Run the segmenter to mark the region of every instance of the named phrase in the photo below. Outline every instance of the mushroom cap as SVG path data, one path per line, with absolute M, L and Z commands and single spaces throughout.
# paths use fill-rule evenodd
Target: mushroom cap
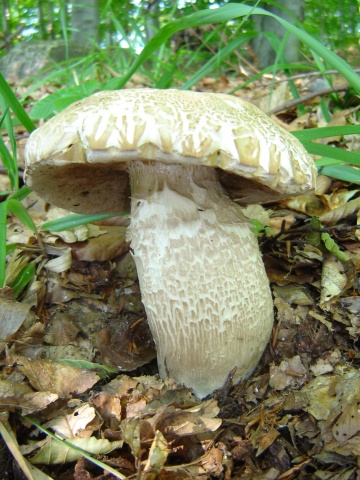
M 157 161 L 167 164 L 182 164 L 203 165 L 216 168 L 220 182 L 231 197 L 242 203 L 255 203 L 275 200 L 314 189 L 317 174 L 314 162 L 297 139 L 278 125 L 255 106 L 236 97 L 223 94 L 173 90 L 141 89 L 126 89 L 117 91 L 103 91 L 75 103 L 51 119 L 32 134 L 26 145 L 26 183 L 49 202 L 72 211 L 82 213 L 117 213 L 128 209 L 130 196 L 127 163 L 132 160 Z

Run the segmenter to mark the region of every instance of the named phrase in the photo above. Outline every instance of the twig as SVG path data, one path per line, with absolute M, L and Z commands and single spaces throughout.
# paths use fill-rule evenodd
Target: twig
M 309 94 L 301 97 L 297 99 L 292 100 L 278 107 L 276 107 L 270 110 L 270 113 L 276 114 L 282 111 L 293 107 L 297 105 L 308 101 L 318 96 L 322 96 L 331 93 L 343 91 L 347 90 L 349 86 L 348 84 L 344 84 L 336 87 L 328 88 L 315 92 Z
M 275 83 L 280 83 L 292 80 L 294 80 L 302 78 L 307 78 L 315 76 L 321 76 L 333 74 L 338 74 L 340 73 L 336 70 L 326 70 L 325 72 L 315 71 L 298 74 L 291 76 L 275 80 Z M 360 72 L 360 68 L 356 68 L 352 70 L 356 71 L 354 72 Z
M 4 49 L 9 46 L 14 39 L 20 34 L 25 27 L 25 25 L 19 25 L 15 31 L 15 32 L 8 36 L 4 36 L 3 39 L 3 40 L 0 44 L 0 50 Z

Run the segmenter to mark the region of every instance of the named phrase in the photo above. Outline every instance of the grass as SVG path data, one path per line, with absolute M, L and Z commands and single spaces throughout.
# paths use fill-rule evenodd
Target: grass
M 146 71 L 146 63 L 150 58 L 155 74 L 149 80 L 149 87 L 166 88 L 173 85 L 179 78 L 179 69 L 175 61 L 180 54 L 171 59 L 171 51 L 168 47 L 168 39 L 177 32 L 187 28 L 193 28 L 209 24 L 218 25 L 219 29 L 229 21 L 237 22 L 238 35 L 234 35 L 215 55 L 203 59 L 200 49 L 190 53 L 186 63 L 187 71 L 191 72 L 193 65 L 201 65 L 183 81 L 181 89 L 189 89 L 205 76 L 213 73 L 239 49 L 251 40 L 258 32 L 241 33 L 241 25 L 248 19 L 249 15 L 270 15 L 285 27 L 287 31 L 300 39 L 313 55 L 313 65 L 294 65 L 283 62 L 284 42 L 280 42 L 274 35 L 265 33 L 268 39 L 277 50 L 277 60 L 274 65 L 265 69 L 252 77 L 239 88 L 243 88 L 267 73 L 285 72 L 289 74 L 300 69 L 314 69 L 314 65 L 320 72 L 324 72 L 329 68 L 333 68 L 346 79 L 355 92 L 360 93 L 360 79 L 356 72 L 343 60 L 312 37 L 303 29 L 288 22 L 264 10 L 241 4 L 230 4 L 218 8 L 199 11 L 168 23 L 160 29 L 138 56 L 132 51 L 127 62 L 129 66 L 124 74 L 118 78 L 98 79 L 93 65 L 96 58 L 100 59 L 100 63 L 105 60 L 101 51 L 91 53 L 89 57 L 74 61 L 78 66 L 91 68 L 87 73 L 92 72 L 92 76 L 79 84 L 79 79 L 75 75 L 75 85 L 62 88 L 38 102 L 28 115 L 1 74 L 0 75 L 0 103 L 2 114 L 0 125 L 6 132 L 11 144 L 10 151 L 0 135 L 0 153 L 3 164 L 10 180 L 11 190 L 0 193 L 4 200 L 0 205 L 0 286 L 5 286 L 6 257 L 12 247 L 6 245 L 6 221 L 8 213 L 14 214 L 29 228 L 36 234 L 36 228 L 30 216 L 21 203 L 21 199 L 29 193 L 28 188 L 19 189 L 16 144 L 13 123 L 19 123 L 30 132 L 36 128 L 34 122 L 41 118 L 48 118 L 59 112 L 72 103 L 99 90 L 123 88 L 136 71 Z M 360 153 L 351 152 L 314 142 L 314 140 L 339 135 L 360 134 L 360 125 L 350 125 L 342 127 L 314 128 L 293 133 L 310 153 L 320 157 L 316 161 L 319 171 L 326 175 L 360 185 Z M 46 229 L 66 229 L 95 220 L 91 216 L 81 215 L 57 220 L 54 224 L 42 226 Z M 37 85 L 58 75 L 70 75 L 69 63 L 58 67 L 56 71 L 43 79 L 37 81 Z M 24 266 L 24 271 L 19 273 L 20 283 L 29 278 L 29 272 Z M 296 88 L 291 84 L 293 95 L 297 94 Z

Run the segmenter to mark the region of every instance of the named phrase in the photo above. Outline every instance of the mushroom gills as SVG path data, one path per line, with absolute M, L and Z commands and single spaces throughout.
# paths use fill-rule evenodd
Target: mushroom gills
M 157 349 L 159 371 L 162 378 L 172 377 L 177 383 L 193 389 L 197 396 L 203 398 L 224 384 L 230 372 L 236 367 L 234 382 L 238 382 L 251 374 L 257 365 L 269 339 L 273 323 L 273 304 L 268 281 L 257 242 L 249 223 L 242 213 L 240 207 L 228 198 L 218 181 L 216 170 L 205 166 L 168 165 L 152 162 L 133 161 L 128 164 L 131 187 L 131 222 L 128 233 L 138 274 L 143 302 Z

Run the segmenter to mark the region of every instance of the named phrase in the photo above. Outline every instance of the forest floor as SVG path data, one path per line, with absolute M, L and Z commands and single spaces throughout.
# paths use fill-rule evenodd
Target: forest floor
M 245 214 L 259 220 L 267 229 L 260 233 L 259 240 L 274 298 L 275 322 L 271 340 L 252 378 L 234 386 L 230 384 L 201 402 L 188 390 L 160 380 L 157 374 L 156 354 L 142 304 L 135 268 L 125 238 L 126 225 L 113 221 L 58 234 L 40 231 L 40 241 L 13 216 L 8 216 L 8 242 L 18 245 L 8 264 L 7 273 L 10 279 L 27 263 L 36 262 L 36 277 L 15 303 L 12 289 L 3 289 L 0 296 L 2 366 L 0 382 L 1 430 L 3 445 L 1 449 L 0 478 L 23 478 L 69 480 L 124 478 L 161 479 L 239 479 L 288 480 L 298 478 L 345 480 L 360 478 L 360 345 L 359 341 L 360 323 L 360 232 L 357 228 L 360 199 L 358 187 L 320 175 L 317 192 L 250 209 Z M 323 86 L 319 78 L 306 75 L 295 80 L 301 94 L 307 96 L 306 113 L 298 118 L 296 106 L 292 105 L 287 82 L 279 81 L 270 97 L 272 81 L 265 79 L 235 93 L 266 110 L 279 111 L 273 118 L 289 131 L 327 125 L 319 107 Z M 37 226 L 68 213 L 47 204 L 32 193 L 24 202 Z M 200 91 L 229 92 L 245 79 L 205 78 L 195 87 Z M 325 139 L 331 144 L 344 149 L 357 150 L 358 137 Z M 352 107 L 343 108 L 333 114 L 331 125 L 344 125 Z M 116 471 L 117 475 L 89 461 L 89 454 Z M 336 248 L 329 249 L 331 238 L 346 256 L 339 261 Z M 8 188 L 6 174 L 0 175 L 0 191 Z M 27 137 L 19 130 L 19 149 L 21 153 Z M 309 222 L 312 216 L 319 216 L 322 227 Z M 44 85 L 36 99 L 49 93 Z M 320 236 L 320 245 L 312 241 L 314 234 Z M 142 77 L 136 77 L 134 86 L 141 85 Z M 78 448 L 70 449 L 64 438 Z

